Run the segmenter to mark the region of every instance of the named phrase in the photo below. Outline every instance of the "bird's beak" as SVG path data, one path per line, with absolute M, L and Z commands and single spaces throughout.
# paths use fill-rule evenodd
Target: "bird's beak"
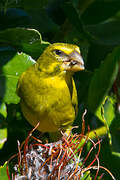
M 76 51 L 72 52 L 67 58 L 67 59 L 64 60 L 62 65 L 65 70 L 70 71 L 77 72 L 75 71 L 80 71 L 85 69 L 84 66 L 84 62 L 80 54 Z

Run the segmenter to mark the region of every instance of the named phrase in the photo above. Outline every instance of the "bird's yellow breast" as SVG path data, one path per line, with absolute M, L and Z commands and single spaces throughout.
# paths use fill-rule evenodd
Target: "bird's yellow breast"
M 43 132 L 51 132 L 58 131 L 59 128 L 65 129 L 70 126 L 73 122 L 75 118 L 75 111 L 74 106 L 72 102 L 72 97 L 71 93 L 70 88 L 73 88 L 73 85 L 69 87 L 67 80 L 63 77 L 59 76 L 49 77 L 42 77 L 36 76 L 35 70 L 34 72 L 32 66 L 29 70 L 24 73 L 22 79 L 21 77 L 21 82 L 22 88 L 19 89 L 21 98 L 21 105 L 23 113 L 27 120 L 34 126 L 40 121 L 40 125 L 38 129 L 39 130 Z M 74 89 L 72 93 L 76 94 L 76 89 Z M 31 84 L 31 79 L 34 79 Z M 73 84 L 75 82 L 71 79 Z M 76 96 L 76 100 L 77 102 L 77 98 Z

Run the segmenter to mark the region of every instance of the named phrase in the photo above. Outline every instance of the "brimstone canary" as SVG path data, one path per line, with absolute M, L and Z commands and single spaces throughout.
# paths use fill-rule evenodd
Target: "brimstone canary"
M 24 72 L 22 74 L 20 77 L 17 88 L 17 92 L 21 99 L 21 105 L 22 111 L 25 117 L 31 125 L 36 126 L 37 123 L 40 122 L 38 130 L 42 132 L 56 132 L 61 129 L 61 130 L 65 130 L 71 126 L 76 116 L 78 103 L 77 97 L 77 93 L 75 83 L 72 77 L 74 72 L 84 70 L 84 63 L 78 46 L 70 44 L 62 43 L 55 43 L 50 45 L 49 45 L 38 59 L 34 65 L 33 65 Z

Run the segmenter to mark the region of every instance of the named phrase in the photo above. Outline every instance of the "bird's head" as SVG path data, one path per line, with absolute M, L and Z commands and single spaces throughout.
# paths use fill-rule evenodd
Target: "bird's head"
M 53 44 L 48 46 L 43 53 L 39 59 L 39 64 L 42 64 L 42 62 L 46 63 L 46 67 L 49 72 L 50 68 L 53 72 L 54 69 L 59 69 L 65 71 L 69 71 L 74 72 L 82 70 L 84 70 L 84 62 L 81 55 L 79 47 L 75 45 L 63 43 L 55 43 Z

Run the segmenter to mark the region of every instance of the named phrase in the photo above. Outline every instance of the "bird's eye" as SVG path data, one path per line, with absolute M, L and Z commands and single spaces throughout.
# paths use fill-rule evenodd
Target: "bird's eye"
M 58 50 L 53 51 L 57 54 L 55 55 L 62 55 L 62 51 Z

